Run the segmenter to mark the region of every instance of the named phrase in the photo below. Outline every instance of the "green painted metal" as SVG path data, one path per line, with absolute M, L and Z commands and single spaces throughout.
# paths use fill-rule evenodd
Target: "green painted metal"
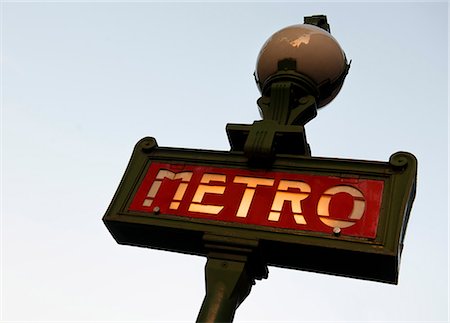
M 399 152 L 391 156 L 388 162 L 378 162 L 312 157 L 283 154 L 277 155 L 269 170 L 304 174 L 321 175 L 360 179 L 372 179 L 384 181 L 384 192 L 376 239 L 366 239 L 295 230 L 282 230 L 274 228 L 181 217 L 168 214 L 151 214 L 132 211 L 128 209 L 134 195 L 151 163 L 156 162 L 238 168 L 249 168 L 248 159 L 243 152 L 212 151 L 158 147 L 154 138 L 147 137 L 138 142 L 118 189 L 103 219 L 106 225 L 118 243 L 154 248 L 204 256 L 208 256 L 209 250 L 205 245 L 203 238 L 205 234 L 209 234 L 258 241 L 257 252 L 261 254 L 264 264 L 332 274 L 397 284 L 400 256 L 408 217 L 415 194 L 417 162 L 413 155 L 405 152 Z
M 248 158 L 250 163 L 258 167 L 269 167 L 274 160 L 276 154 L 292 154 L 310 156 L 311 152 L 305 134 L 304 125 L 317 115 L 316 99 L 319 94 L 315 88 L 314 82 L 305 76 L 295 72 L 296 66 L 296 61 L 292 59 L 285 59 L 278 63 L 278 72 L 269 78 L 262 87 L 264 95 L 257 101 L 263 120 L 255 121 L 252 125 L 234 124 L 227 124 L 226 128 L 232 151 L 243 151 Z
M 331 32 L 330 27 L 327 21 L 327 17 L 324 15 L 314 15 L 312 16 L 304 17 L 304 23 L 314 25 L 323 29 L 329 32 Z
M 252 285 L 252 280 L 247 273 L 245 260 L 241 261 L 235 261 L 216 259 L 208 257 L 208 261 L 205 269 L 206 273 L 206 284 L 207 286 L 206 295 L 201 307 L 197 322 L 232 322 L 236 309 L 249 293 Z
M 255 283 L 255 279 L 260 279 L 267 278 L 268 272 L 267 267 L 255 251 L 258 246 L 258 241 L 221 236 L 211 235 L 204 235 L 205 247 L 210 251 L 208 255 L 208 260 L 205 268 L 206 294 L 196 322 L 231 322 L 238 307 L 250 293 L 252 287 Z

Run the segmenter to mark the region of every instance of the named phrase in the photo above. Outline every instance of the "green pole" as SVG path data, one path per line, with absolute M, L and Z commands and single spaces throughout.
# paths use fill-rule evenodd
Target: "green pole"
M 256 280 L 264 279 L 268 277 L 268 269 L 260 254 L 259 241 L 228 236 L 223 236 L 206 233 L 203 237 L 204 247 L 209 252 L 205 269 L 206 293 L 196 323 L 205 323 L 232 322 L 235 314 L 236 310 L 249 294 Z
M 248 295 L 254 282 L 254 280 L 249 273 L 246 261 L 227 260 L 221 259 L 209 258 L 205 267 L 206 289 L 206 295 L 202 304 L 197 320 L 200 323 L 232 322 L 237 308 Z

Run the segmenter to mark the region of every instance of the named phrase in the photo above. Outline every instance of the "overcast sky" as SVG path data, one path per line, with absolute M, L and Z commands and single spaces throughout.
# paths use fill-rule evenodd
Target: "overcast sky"
M 389 161 L 390 154 L 401 150 L 413 153 L 419 161 L 417 195 L 407 229 L 398 286 L 321 274 L 269 267 L 269 279 L 257 282 L 249 296 L 236 312 L 235 322 L 384 321 L 448 321 L 448 3 L 264 2 L 207 3 L 31 2 L 1 1 L 1 322 L 90 322 L 94 321 L 191 322 L 195 320 L 205 293 L 204 276 L 205 258 L 141 248 L 117 245 L 101 220 L 115 192 L 136 142 L 146 136 L 154 136 L 160 146 L 229 150 L 225 129 L 226 123 L 250 123 L 260 118 L 255 101 L 260 97 L 252 76 L 259 49 L 270 35 L 283 27 L 302 22 L 305 15 L 327 14 L 333 35 L 353 62 L 345 83 L 337 98 L 305 127 L 313 156 Z

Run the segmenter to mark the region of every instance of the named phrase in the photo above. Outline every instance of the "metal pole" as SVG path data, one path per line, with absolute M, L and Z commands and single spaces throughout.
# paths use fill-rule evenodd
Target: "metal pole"
M 232 322 L 237 308 L 248 295 L 250 293 L 251 287 L 254 283 L 254 279 L 248 269 L 247 259 L 238 260 L 220 259 L 209 257 L 205 268 L 206 288 L 206 295 L 202 304 L 197 320 L 198 323 Z

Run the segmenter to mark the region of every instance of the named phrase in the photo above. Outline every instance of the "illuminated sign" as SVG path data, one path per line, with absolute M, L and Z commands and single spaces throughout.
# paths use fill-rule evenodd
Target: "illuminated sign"
M 340 234 L 368 238 L 375 238 L 379 216 L 383 186 L 383 181 L 378 180 L 358 179 L 267 171 L 252 171 L 233 168 L 225 168 L 159 163 L 152 163 L 134 197 L 129 209 L 153 214 L 155 207 L 160 213 L 187 217 L 298 230 L 303 230 L 330 233 L 338 228 Z
M 415 156 L 401 151 L 391 156 L 388 162 L 379 162 L 284 155 L 277 155 L 270 169 L 251 168 L 244 153 L 158 147 L 154 138 L 144 138 L 136 146 L 124 175 L 103 220 L 118 243 L 207 256 L 214 244 L 231 250 L 244 249 L 249 245 L 257 249 L 265 264 L 392 283 L 397 283 L 399 262 L 405 230 L 415 193 L 417 166 Z

